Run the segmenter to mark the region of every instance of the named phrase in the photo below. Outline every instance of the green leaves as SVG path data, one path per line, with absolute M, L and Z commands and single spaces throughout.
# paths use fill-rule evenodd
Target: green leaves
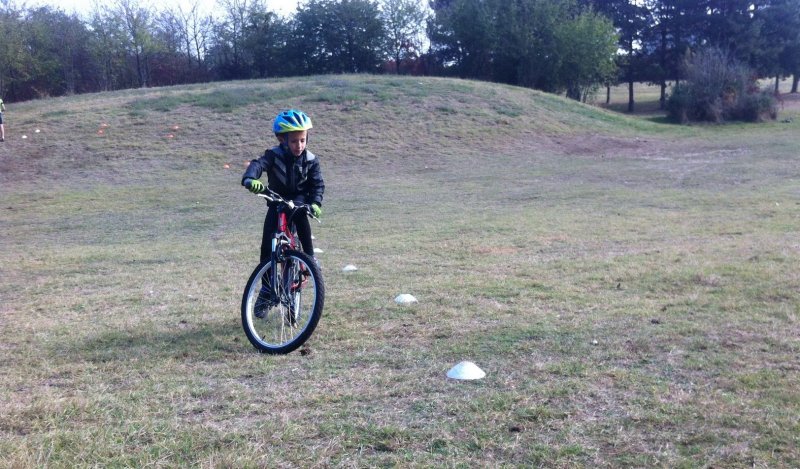
M 436 10 L 432 39 L 442 60 L 448 62 L 462 75 L 522 85 L 550 91 L 578 90 L 570 94 L 580 97 L 597 85 L 607 81 L 615 72 L 616 35 L 612 24 L 607 18 L 588 10 L 580 10 L 573 1 L 518 0 L 510 2 L 495 0 L 480 2 L 462 0 Z

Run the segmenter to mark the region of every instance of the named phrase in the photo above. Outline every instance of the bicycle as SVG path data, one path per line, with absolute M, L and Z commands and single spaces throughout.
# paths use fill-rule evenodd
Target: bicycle
M 325 288 L 320 268 L 312 257 L 299 250 L 299 243 L 293 221 L 295 216 L 308 216 L 315 219 L 308 205 L 296 205 L 269 190 L 257 195 L 266 199 L 268 204 L 278 208 L 278 224 L 271 241 L 272 249 L 270 258 L 257 266 L 250 276 L 244 291 L 241 309 L 242 324 L 248 339 L 255 348 L 264 353 L 273 354 L 287 354 L 295 350 L 309 339 L 321 318 L 324 305 Z

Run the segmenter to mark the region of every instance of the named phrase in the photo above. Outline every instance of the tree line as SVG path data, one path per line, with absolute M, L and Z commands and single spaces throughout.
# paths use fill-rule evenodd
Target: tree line
M 18 7 L 8 0 L 0 5 L 0 94 L 8 101 L 91 92 L 210 81 L 335 73 L 400 73 L 456 76 L 501 82 L 560 93 L 582 100 L 601 87 L 623 82 L 629 85 L 629 110 L 634 110 L 633 82 L 659 83 L 664 103 L 668 83 L 682 80 L 682 62 L 699 49 L 713 47 L 723 50 L 764 78 L 794 76 L 792 92 L 796 92 L 800 67 L 800 0 L 306 0 L 291 16 L 281 16 L 268 9 L 265 0 L 219 0 L 212 13 L 202 11 L 199 2 L 186 6 L 151 8 L 136 0 L 116 0 L 81 16 L 50 7 Z

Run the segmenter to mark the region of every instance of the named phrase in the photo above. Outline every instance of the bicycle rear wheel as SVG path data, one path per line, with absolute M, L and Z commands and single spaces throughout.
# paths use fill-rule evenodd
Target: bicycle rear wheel
M 251 274 L 243 294 L 241 315 L 243 327 L 248 339 L 255 348 L 262 352 L 272 354 L 287 354 L 298 348 L 311 336 L 321 317 L 324 305 L 324 284 L 319 267 L 310 256 L 298 251 L 287 250 L 277 265 L 277 288 L 272 288 L 265 279 L 272 279 L 272 261 L 267 261 L 259 265 Z M 260 294 L 262 287 L 273 294 L 265 293 Z

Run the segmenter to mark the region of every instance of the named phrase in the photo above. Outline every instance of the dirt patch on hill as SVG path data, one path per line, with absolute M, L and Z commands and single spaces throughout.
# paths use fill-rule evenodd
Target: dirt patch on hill
M 564 154 L 575 156 L 589 156 L 604 157 L 608 155 L 629 155 L 640 154 L 645 149 L 652 151 L 654 146 L 662 143 L 656 140 L 638 137 L 623 137 L 595 134 L 585 134 L 560 137 L 550 137 L 543 139 L 550 148 Z

